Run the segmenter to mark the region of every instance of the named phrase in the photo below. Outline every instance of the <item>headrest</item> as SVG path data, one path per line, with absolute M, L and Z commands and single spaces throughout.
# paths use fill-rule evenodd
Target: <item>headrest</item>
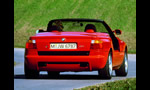
M 87 29 L 86 32 L 91 33 L 95 32 L 94 31 L 93 29 Z
M 53 30 L 50 32 L 60 32 L 57 30 Z
M 93 31 L 96 32 L 96 28 L 95 25 L 91 24 L 87 24 L 84 31 L 86 32 L 86 30 L 91 29 L 95 30 Z

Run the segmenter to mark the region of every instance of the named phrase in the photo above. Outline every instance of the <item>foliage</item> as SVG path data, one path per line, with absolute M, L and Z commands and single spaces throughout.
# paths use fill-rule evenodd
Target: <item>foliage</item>
M 25 47 L 25 43 L 29 36 L 34 35 L 36 30 L 40 28 L 45 29 L 47 28 L 47 25 L 49 21 L 53 19 L 66 18 L 83 18 L 100 19 L 104 20 L 109 24 L 113 31 L 115 29 L 120 29 L 125 33 L 123 39 L 127 43 L 129 47 L 129 51 L 134 51 L 136 52 L 136 6 L 136 0 L 14 0 L 14 46 L 17 47 Z
M 99 84 L 95 85 L 82 88 L 78 89 L 73 89 L 76 90 L 136 90 L 136 78 L 127 78 L 129 79 L 115 81 L 113 82 L 108 82 L 103 84 Z

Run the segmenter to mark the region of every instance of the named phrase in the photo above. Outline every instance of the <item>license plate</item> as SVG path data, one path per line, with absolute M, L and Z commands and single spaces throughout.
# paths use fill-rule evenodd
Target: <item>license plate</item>
M 75 43 L 51 43 L 50 45 L 50 49 L 77 49 L 77 44 Z

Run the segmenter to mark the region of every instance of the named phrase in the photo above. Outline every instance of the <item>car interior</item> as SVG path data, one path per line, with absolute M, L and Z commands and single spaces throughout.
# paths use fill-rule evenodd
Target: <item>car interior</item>
M 112 40 L 113 45 L 114 49 L 115 50 L 119 50 L 120 48 L 119 49 L 119 44 L 118 40 L 115 36 L 113 32 L 112 32 L 108 26 L 105 25 L 107 24 L 104 25 L 108 31 L 109 34 Z M 60 32 L 64 30 L 61 30 L 65 27 L 61 27 L 62 25 L 63 24 L 59 25 L 55 24 L 56 25 L 48 25 L 47 31 L 50 32 Z M 87 24 L 85 27 L 84 32 L 93 33 L 91 32 L 96 32 L 97 31 L 95 25 L 91 24 Z M 83 26 L 83 25 L 82 24 L 82 26 Z
M 50 32 L 58 32 L 63 30 L 60 30 L 58 26 L 52 26 L 48 28 L 47 31 Z
M 96 28 L 95 25 L 91 24 L 87 24 L 85 28 L 84 32 L 96 32 Z

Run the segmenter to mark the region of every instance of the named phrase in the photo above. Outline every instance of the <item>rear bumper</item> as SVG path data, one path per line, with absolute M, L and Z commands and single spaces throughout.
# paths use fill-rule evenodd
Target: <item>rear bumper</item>
M 28 67 L 29 68 L 34 70 L 43 71 L 61 71 L 59 72 L 64 71 L 88 71 L 97 70 L 103 68 L 104 68 L 105 65 L 107 61 L 108 53 L 109 52 L 102 52 L 100 53 L 98 54 L 100 55 L 96 55 L 82 56 L 47 56 L 31 55 L 26 55 L 25 58 L 25 63 Z

